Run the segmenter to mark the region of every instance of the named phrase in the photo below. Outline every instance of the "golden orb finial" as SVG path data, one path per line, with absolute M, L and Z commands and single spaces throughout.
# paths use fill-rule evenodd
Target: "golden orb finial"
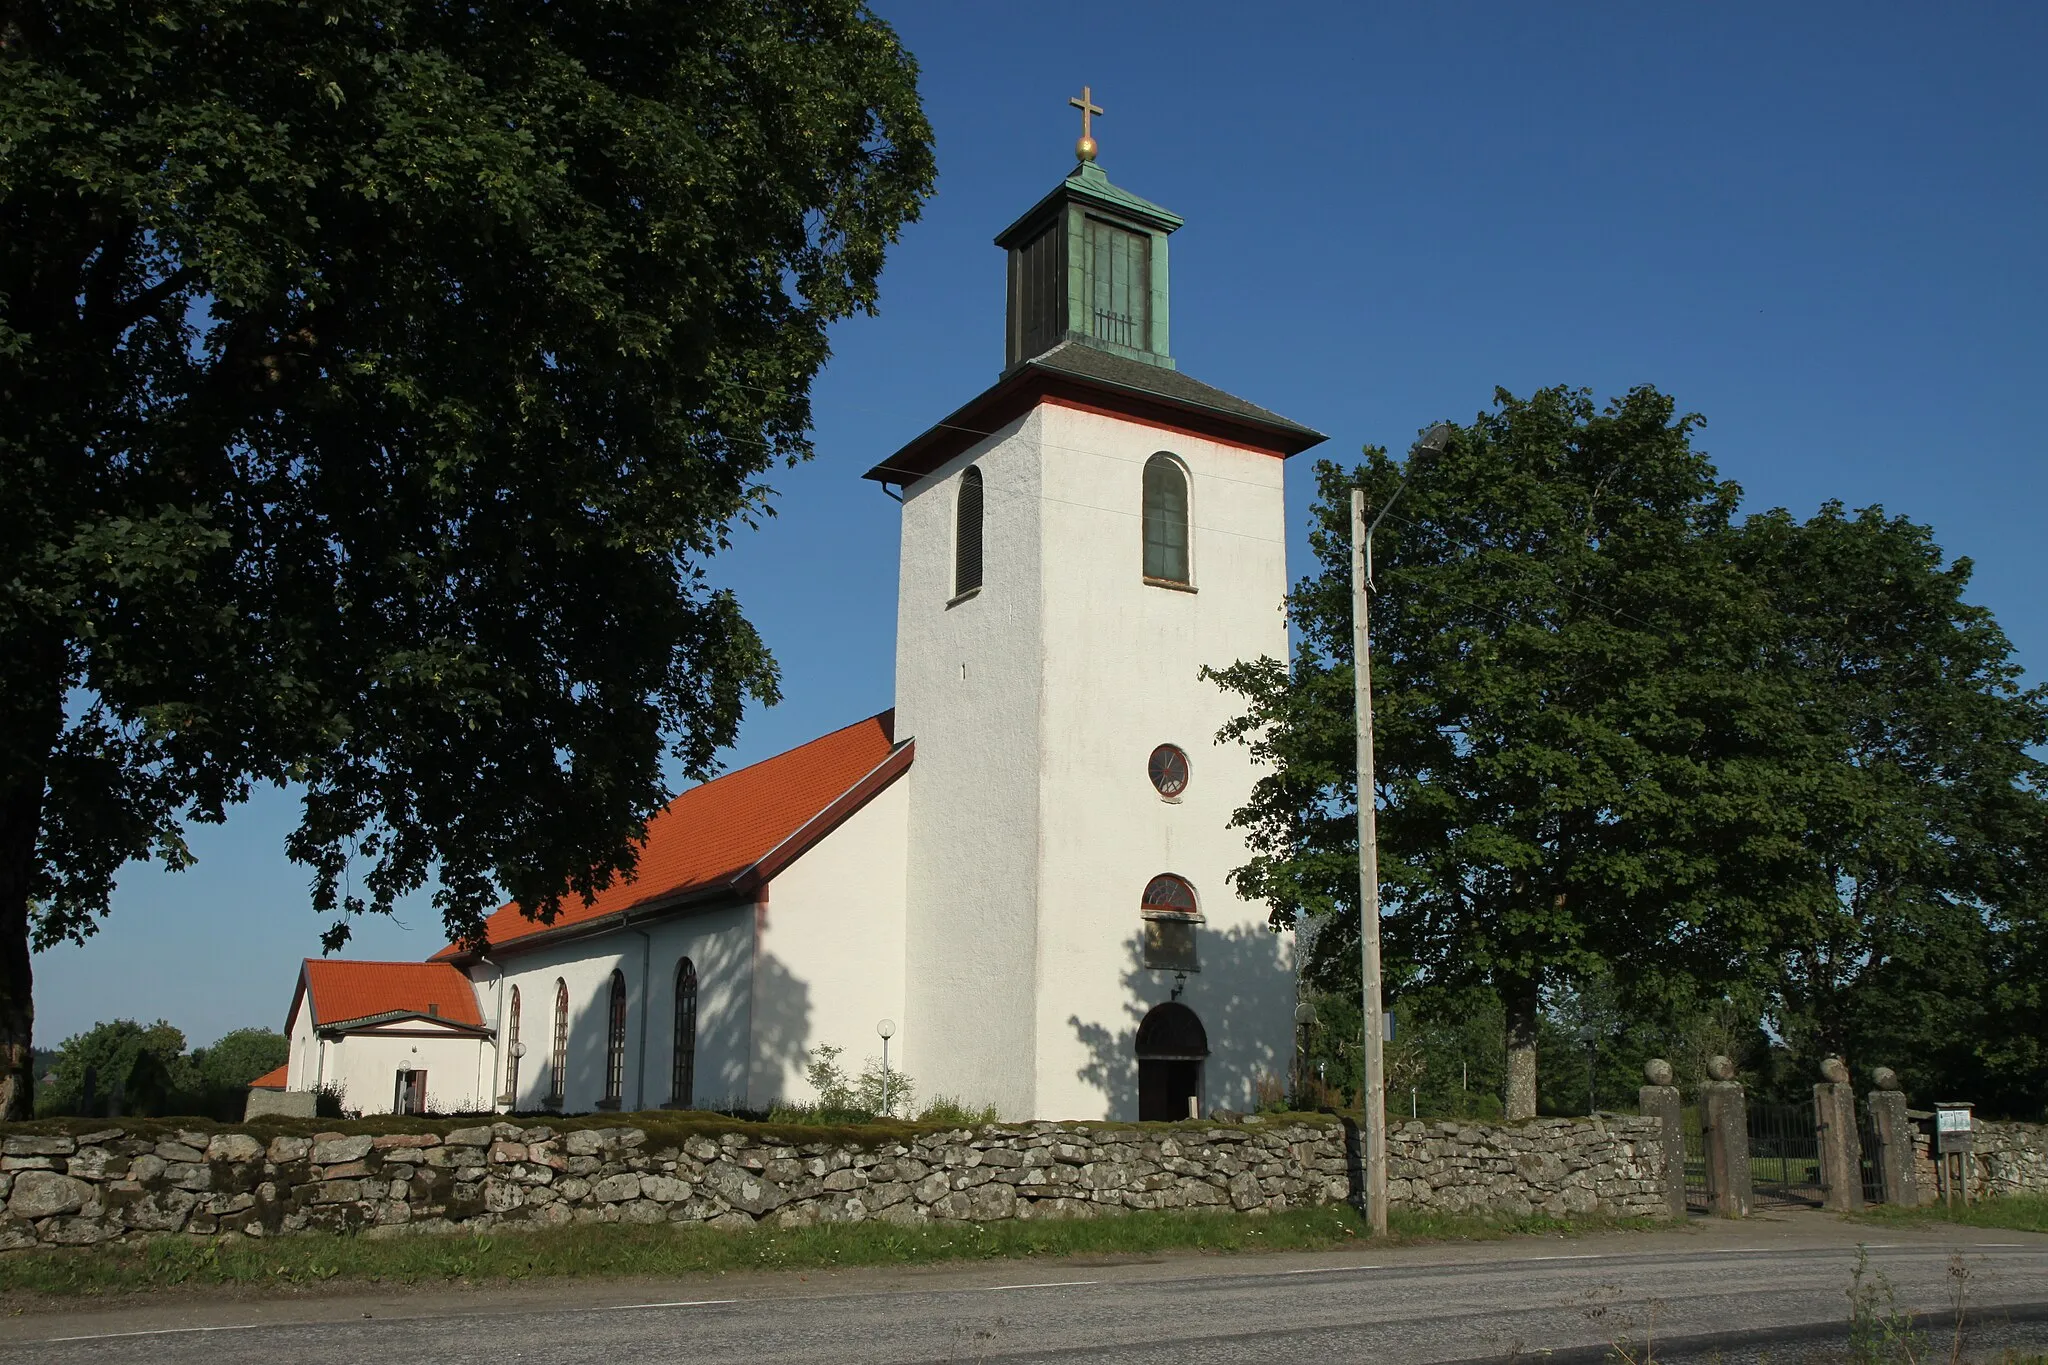
M 1099 149 L 1096 140 L 1092 137 L 1091 116 L 1101 115 L 1106 111 L 1092 103 L 1092 88 L 1085 85 L 1080 97 L 1069 98 L 1068 104 L 1081 110 L 1082 120 L 1082 133 L 1076 144 L 1076 156 L 1082 163 L 1095 161 Z

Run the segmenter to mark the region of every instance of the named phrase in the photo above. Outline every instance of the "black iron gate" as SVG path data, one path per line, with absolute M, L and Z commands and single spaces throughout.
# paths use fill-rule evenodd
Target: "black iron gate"
M 1886 1200 L 1880 1154 L 1880 1141 L 1874 1112 L 1866 1102 L 1857 1106 L 1857 1120 L 1859 1143 L 1859 1171 L 1865 1204 L 1881 1204 Z
M 1816 1115 L 1812 1105 L 1752 1104 L 1748 1109 L 1749 1160 L 1753 1195 L 1756 1204 L 1821 1204 L 1823 1195 Z
M 1706 1153 L 1700 1108 L 1696 1103 L 1681 1110 L 1681 1129 L 1684 1153 L 1684 1184 L 1686 1205 L 1689 1211 L 1709 1212 L 1709 1194 Z

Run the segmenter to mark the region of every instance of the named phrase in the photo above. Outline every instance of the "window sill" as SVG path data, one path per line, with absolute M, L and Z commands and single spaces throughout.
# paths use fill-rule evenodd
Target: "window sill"
M 1142 581 L 1146 585 L 1194 595 L 1198 590 L 1191 583 L 1145 576 Z
M 1139 912 L 1143 920 L 1173 921 L 1200 924 L 1206 923 L 1205 917 L 1200 914 L 1174 910 L 1144 909 Z
M 954 596 L 946 602 L 945 609 L 950 610 L 955 607 L 971 600 L 979 596 L 982 590 L 980 586 L 976 586 Z
M 595 1107 L 598 1111 L 617 1112 L 622 1108 L 622 1099 L 603 1098 L 596 1102 Z

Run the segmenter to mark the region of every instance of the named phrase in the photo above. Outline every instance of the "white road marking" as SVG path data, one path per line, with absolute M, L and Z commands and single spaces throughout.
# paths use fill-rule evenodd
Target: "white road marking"
M 1549 1255 L 1525 1258 L 1532 1261 L 1563 1261 L 1601 1258 L 1599 1254 L 1588 1253 L 1584 1254 L 1568 1254 Z
M 1359 1265 L 1357 1266 L 1345 1266 L 1299 1269 L 1282 1272 L 1287 1275 L 1299 1275 L 1333 1273 L 1358 1270 L 1373 1270 L 1383 1268 L 1379 1265 Z
M 152 1329 L 81 1335 L 42 1339 L 45 1344 L 165 1335 L 215 1332 L 256 1329 L 263 1324 L 235 1324 L 161 1329 Z
M 668 1301 L 604 1306 L 593 1308 L 587 1311 L 619 1311 L 731 1304 L 741 1302 L 735 1298 L 716 1300 Z
M 1991 1248 L 2016 1248 L 2025 1247 L 2032 1244 L 2016 1243 L 1979 1243 L 1974 1245 L 1978 1247 Z
M 983 1289 L 991 1291 L 1096 1285 L 1099 1281 L 1068 1281 L 1064 1282 L 1045 1282 L 992 1286 L 987 1286 Z

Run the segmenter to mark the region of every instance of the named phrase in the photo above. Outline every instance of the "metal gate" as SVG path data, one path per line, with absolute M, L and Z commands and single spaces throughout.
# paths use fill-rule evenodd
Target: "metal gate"
M 1866 1102 L 1857 1106 L 1857 1122 L 1859 1141 L 1859 1171 L 1865 1204 L 1880 1204 L 1886 1201 L 1880 1153 L 1880 1140 L 1874 1112 Z
M 1758 1205 L 1777 1204 L 1821 1205 L 1823 1192 L 1816 1115 L 1812 1105 L 1752 1104 L 1748 1109 L 1749 1161 L 1754 1200 Z
M 1709 1212 L 1708 1171 L 1701 1110 L 1695 1102 L 1681 1110 L 1681 1130 L 1684 1154 L 1684 1185 L 1686 1205 L 1689 1211 Z

